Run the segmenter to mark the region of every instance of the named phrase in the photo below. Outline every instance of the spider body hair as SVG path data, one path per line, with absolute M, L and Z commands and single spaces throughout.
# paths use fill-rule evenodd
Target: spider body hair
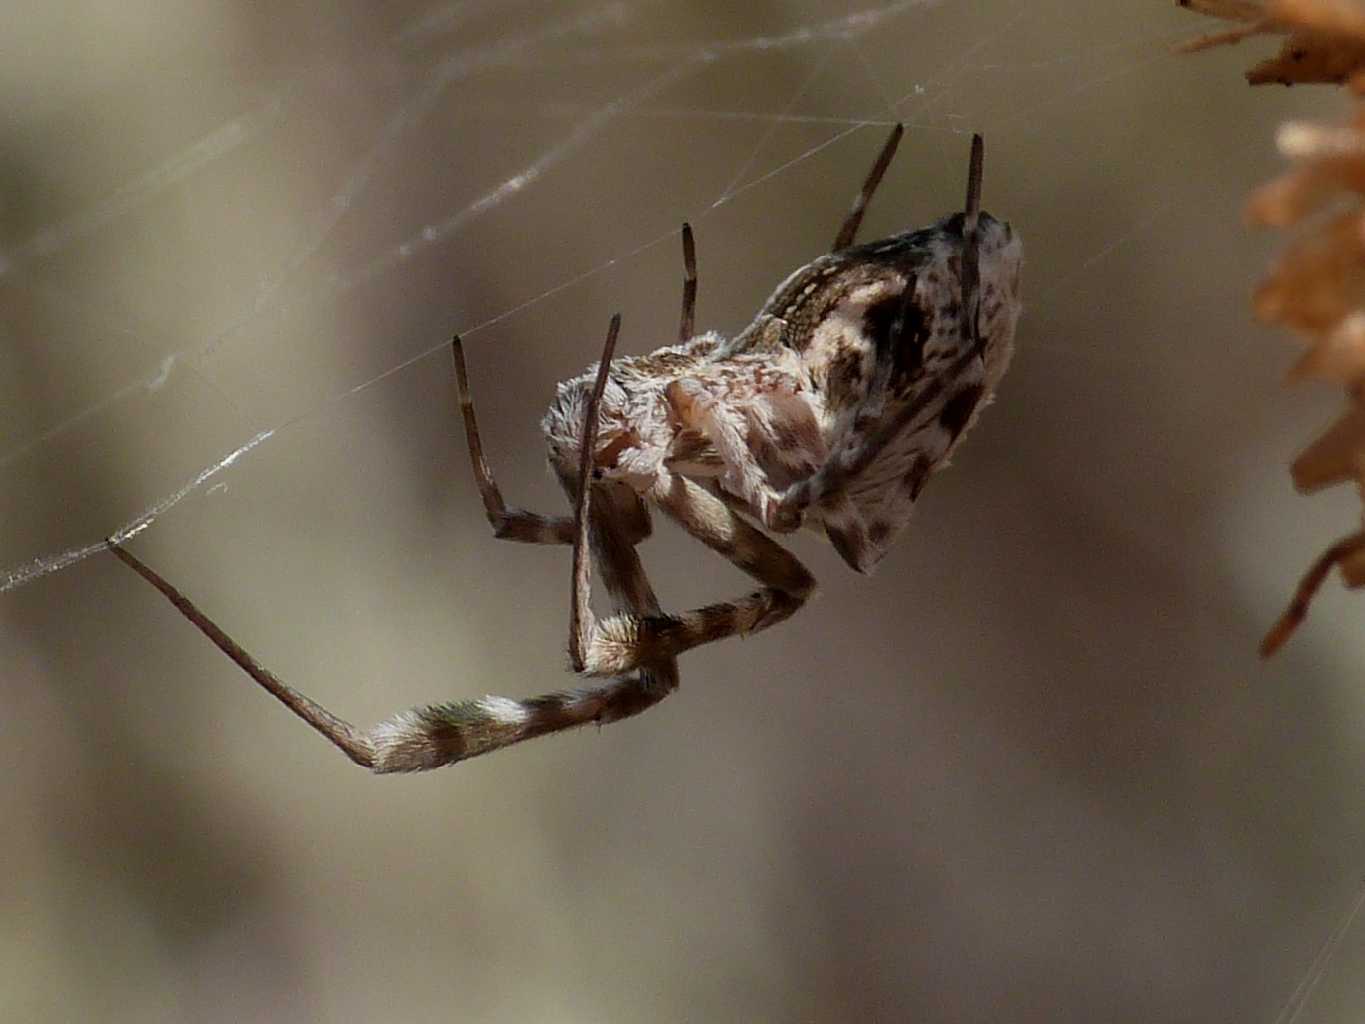
M 1009 225 L 980 214 L 980 329 L 977 343 L 962 337 L 963 214 L 946 217 L 929 227 L 822 256 L 791 274 L 771 295 L 750 326 L 730 340 L 711 332 L 649 354 L 614 358 L 603 393 L 593 462 L 599 480 L 615 480 L 646 496 L 663 469 L 703 483 L 760 527 L 783 532 L 793 527 L 775 516 L 784 493 L 811 477 L 837 453 L 856 461 L 881 423 L 906 421 L 841 495 L 832 493 L 805 511 L 801 525 L 830 541 L 853 569 L 866 573 L 882 558 L 905 525 L 927 477 L 942 466 L 994 393 L 1009 364 L 1019 311 L 1020 244 Z M 561 478 L 572 478 L 579 462 L 584 412 L 600 366 L 596 364 L 560 386 L 542 424 L 552 465 Z

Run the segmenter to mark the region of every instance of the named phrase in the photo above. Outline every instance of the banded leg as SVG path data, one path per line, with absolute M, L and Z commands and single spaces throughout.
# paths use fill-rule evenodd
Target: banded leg
M 494 696 L 416 708 L 393 717 L 375 727 L 370 734 L 376 748 L 376 771 L 413 771 L 439 767 L 530 739 L 588 724 L 603 725 L 637 715 L 662 700 L 680 685 L 676 659 L 667 657 L 639 666 L 636 672 L 530 698 L 516 699 Z M 615 605 L 638 616 L 658 616 L 660 607 L 633 545 L 641 535 L 637 516 L 611 502 L 604 502 L 589 519 L 588 542 L 594 559 Z M 577 489 L 573 481 L 563 481 L 571 494 Z
M 383 773 L 426 770 L 454 763 L 538 736 L 593 722 L 604 724 L 635 715 L 653 705 L 679 686 L 676 662 L 669 657 L 644 666 L 634 675 L 522 700 L 493 696 L 414 708 L 396 715 L 364 732 L 278 679 L 177 589 L 117 543 L 109 546 L 116 556 L 156 588 L 242 670 L 358 765 Z M 608 520 L 594 524 L 593 539 L 605 582 L 618 602 L 640 616 L 659 615 L 659 606 L 629 539 L 629 531 Z
M 634 675 L 522 700 L 494 696 L 413 708 L 364 731 L 339 718 L 271 673 L 170 583 L 121 546 L 110 541 L 110 551 L 152 585 L 249 676 L 357 764 L 381 773 L 426 770 L 462 760 L 531 738 L 591 722 L 606 723 L 640 713 L 678 687 L 677 661 L 666 657 L 644 666 Z M 611 502 L 592 523 L 592 543 L 605 583 L 617 604 L 639 616 L 657 616 L 660 609 L 632 544 L 641 534 L 640 515 L 614 513 Z M 495 531 L 501 522 L 512 522 L 511 539 L 536 541 L 531 530 L 521 527 L 559 520 L 507 511 L 483 457 L 469 392 L 459 338 L 454 345 L 456 374 L 475 471 Z M 543 542 L 558 543 L 563 532 L 557 526 Z M 577 536 L 572 519 L 566 518 L 570 542 Z
M 649 497 L 694 537 L 764 584 L 763 588 L 732 601 L 713 604 L 678 614 L 640 616 L 619 614 L 598 622 L 587 607 L 586 579 L 576 577 L 574 603 L 578 610 L 570 638 L 571 660 L 576 670 L 591 675 L 615 675 L 674 656 L 698 646 L 739 634 L 744 636 L 776 624 L 795 614 L 814 590 L 815 580 L 793 555 L 734 513 L 722 501 L 699 484 L 664 470 Z
M 483 452 L 460 338 L 457 334 L 452 340 L 455 383 L 463 418 L 473 471 L 489 522 L 497 538 L 526 543 L 551 544 L 573 544 L 575 535 L 574 520 L 566 516 L 546 516 L 506 505 Z
M 390 718 L 372 729 L 377 772 L 426 770 L 455 762 L 541 736 L 588 724 L 603 725 L 637 715 L 662 700 L 680 685 L 676 659 L 665 658 L 639 666 L 635 673 L 602 680 L 591 680 L 579 687 L 523 699 L 487 696 L 474 700 L 419 707 Z M 630 526 L 607 517 L 595 517 L 591 525 L 592 550 L 606 586 L 617 603 L 639 616 L 659 615 L 659 606 L 630 539 Z

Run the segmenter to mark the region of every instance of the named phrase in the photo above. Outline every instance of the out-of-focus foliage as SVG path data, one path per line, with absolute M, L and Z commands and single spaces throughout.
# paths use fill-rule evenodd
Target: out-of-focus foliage
M 1291 329 L 1309 348 L 1290 372 L 1290 380 L 1324 379 L 1345 385 L 1348 409 L 1294 461 L 1291 475 L 1303 493 L 1351 480 L 1365 490 L 1365 103 L 1349 123 L 1338 126 L 1299 122 L 1284 123 L 1276 137 L 1280 151 L 1295 163 L 1288 172 L 1256 191 L 1247 206 L 1247 219 L 1256 224 L 1300 229 L 1254 295 L 1256 316 Z M 1228 32 L 1206 35 L 1186 45 L 1185 49 L 1203 49 L 1263 33 L 1287 34 L 1281 53 L 1247 72 L 1250 83 L 1344 82 L 1355 95 L 1365 93 L 1365 7 L 1351 0 L 1271 0 L 1267 4 L 1228 0 L 1181 0 L 1181 6 L 1244 24 Z M 1365 534 L 1355 534 L 1332 546 L 1311 568 L 1288 610 L 1263 640 L 1262 653 L 1271 654 L 1287 639 L 1307 612 L 1308 602 L 1334 564 L 1349 587 L 1365 586 Z
M 1182 45 L 1183 50 L 1194 51 L 1238 42 L 1253 35 L 1273 34 L 1286 36 L 1279 54 L 1259 62 L 1245 73 L 1250 84 L 1345 83 L 1365 66 L 1365 9 L 1351 0 L 1201 0 L 1178 0 L 1179 5 L 1199 13 L 1240 23 L 1235 28 L 1198 37 Z

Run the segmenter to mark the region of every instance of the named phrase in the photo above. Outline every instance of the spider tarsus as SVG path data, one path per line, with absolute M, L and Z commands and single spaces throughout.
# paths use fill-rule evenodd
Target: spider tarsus
M 984 155 L 984 144 L 983 137 L 978 133 L 974 133 L 972 139 L 967 191 L 964 209 L 970 218 L 974 218 L 979 213 L 982 182 Z
M 467 375 L 463 353 L 462 337 L 456 333 L 452 335 L 451 343 L 456 375 L 461 391 L 461 398 L 466 393 Z
M 375 763 L 374 744 L 366 734 L 290 687 L 262 665 L 175 587 L 110 537 L 106 542 L 110 551 L 157 590 L 188 620 L 205 635 L 244 672 L 339 749 L 353 762 L 363 767 L 373 768 Z
M 507 506 L 495 481 L 484 454 L 466 368 L 461 337 L 457 332 L 452 338 L 452 353 L 454 368 L 455 386 L 465 427 L 466 439 L 474 475 L 487 516 L 494 529 L 496 537 L 500 522 L 508 517 Z
M 978 227 L 984 156 L 984 143 L 981 134 L 973 134 L 972 139 L 966 197 L 964 208 L 962 274 L 962 295 L 974 297 L 962 303 L 962 309 L 967 334 L 973 341 L 973 349 L 980 348 L 979 315 L 979 236 Z

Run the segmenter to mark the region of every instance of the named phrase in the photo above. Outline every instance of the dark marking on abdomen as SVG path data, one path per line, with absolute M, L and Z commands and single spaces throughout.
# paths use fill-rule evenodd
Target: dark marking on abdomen
M 924 347 L 929 332 L 925 312 L 914 300 L 915 280 L 911 278 L 905 282 L 905 290 L 868 307 L 864 314 L 863 329 L 873 342 L 877 363 L 882 366 L 889 360 L 892 370 L 889 378 L 892 390 L 899 390 L 922 369 Z
M 944 406 L 940 414 L 939 422 L 952 437 L 957 437 L 965 428 L 984 393 L 983 386 L 975 385 L 959 392 L 951 397 Z

